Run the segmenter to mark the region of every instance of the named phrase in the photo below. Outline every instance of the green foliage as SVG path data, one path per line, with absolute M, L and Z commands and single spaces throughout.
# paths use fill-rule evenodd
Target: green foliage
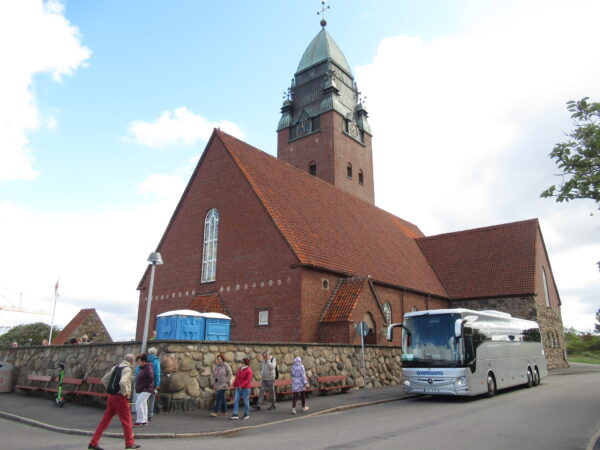
M 595 325 L 595 332 L 600 332 L 600 307 L 596 313 L 595 318 L 595 319 L 597 323 Z
M 596 336 L 590 333 L 584 332 L 579 332 L 573 328 L 566 328 L 564 329 L 568 360 L 574 362 L 580 362 L 600 364 L 600 336 Z
M 557 202 L 565 202 L 576 199 L 591 199 L 600 204 L 600 103 L 588 103 L 589 96 L 577 101 L 570 100 L 567 104 L 567 109 L 572 113 L 575 129 L 566 135 L 571 138 L 564 142 L 556 144 L 549 156 L 554 159 L 556 164 L 561 171 L 560 175 L 563 179 L 560 186 L 553 185 L 540 194 L 542 198 L 555 197 Z
M 12 342 L 16 341 L 19 346 L 32 345 L 40 345 L 44 339 L 48 339 L 50 328 L 50 326 L 42 322 L 37 322 L 35 323 L 19 325 L 12 328 L 6 333 L 0 336 L 0 347 L 11 346 Z M 55 326 L 53 329 L 53 336 L 57 336 L 60 332 L 59 328 Z

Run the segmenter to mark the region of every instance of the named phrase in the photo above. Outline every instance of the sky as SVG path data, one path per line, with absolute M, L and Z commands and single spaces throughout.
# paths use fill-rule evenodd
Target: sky
M 52 312 L 55 285 L 60 279 L 54 323 L 63 328 L 81 308 L 95 307 L 115 340 L 130 340 L 135 334 L 138 300 L 136 287 L 146 267 L 148 254 L 154 251 L 214 127 L 218 127 L 275 156 L 276 132 L 282 101 L 305 48 L 320 30 L 320 0 L 211 1 L 108 0 L 96 2 L 72 1 L 0 0 L 0 199 L 0 305 Z M 597 205 L 587 199 L 564 204 L 538 197 L 546 187 L 561 182 L 549 152 L 574 127 L 565 102 L 587 96 L 600 102 L 600 57 L 596 30 L 600 4 L 597 0 L 373 0 L 331 0 L 326 15 L 327 29 L 346 56 L 365 101 L 373 134 L 376 205 L 415 224 L 428 236 L 538 217 L 561 299 L 564 324 L 585 332 L 594 329 L 594 312 L 600 308 L 600 221 Z M 0 311 L 0 328 L 38 321 L 51 322 L 51 316 Z

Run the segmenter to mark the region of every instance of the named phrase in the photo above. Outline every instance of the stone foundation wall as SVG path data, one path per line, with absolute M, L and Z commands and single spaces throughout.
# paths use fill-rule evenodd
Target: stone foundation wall
M 214 400 L 214 392 L 209 386 L 215 358 L 222 353 L 235 374 L 244 357 L 250 357 L 255 380 L 260 380 L 259 365 L 262 351 L 267 347 L 277 360 L 281 379 L 289 379 L 291 364 L 296 356 L 302 357 L 311 385 L 317 386 L 317 376 L 336 375 L 348 375 L 348 381 L 358 387 L 376 387 L 401 383 L 400 349 L 396 347 L 365 346 L 366 380 L 362 375 L 360 346 L 312 344 L 275 344 L 216 342 L 178 341 L 152 341 L 148 344 L 157 348 L 161 361 L 161 407 L 166 411 L 205 409 L 211 407 Z M 26 378 L 28 374 L 47 375 L 58 375 L 58 362 L 64 362 L 66 367 L 65 376 L 78 378 L 101 377 L 114 365 L 122 361 L 124 355 L 128 353 L 138 354 L 140 347 L 140 342 L 40 347 L 0 348 L 0 361 L 7 361 L 15 366 L 13 384 L 26 384 Z

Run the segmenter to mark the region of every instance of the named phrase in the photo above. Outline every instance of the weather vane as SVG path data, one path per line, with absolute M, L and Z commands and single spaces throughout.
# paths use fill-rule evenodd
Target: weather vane
M 322 0 L 321 2 L 322 8 L 321 6 L 321 11 L 317 12 L 317 15 L 321 15 L 322 17 L 322 21 L 321 19 L 320 24 L 323 28 L 324 27 L 328 24 L 327 23 L 325 19 L 325 12 L 327 9 L 331 9 L 329 5 L 326 6 L 326 1 L 328 0 Z

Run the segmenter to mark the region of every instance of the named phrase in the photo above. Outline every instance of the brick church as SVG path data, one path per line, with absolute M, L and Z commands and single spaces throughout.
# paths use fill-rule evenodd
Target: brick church
M 370 324 L 366 343 L 387 345 L 383 331 L 388 323 L 401 321 L 406 311 L 458 307 L 502 310 L 540 323 L 550 367 L 565 365 L 560 299 L 537 218 L 529 220 L 427 237 L 414 225 L 375 206 L 371 129 L 349 63 L 324 26 L 304 51 L 283 105 L 277 130 L 278 148 L 276 158 L 219 130 L 214 131 L 157 247 L 166 263 L 157 267 L 153 291 L 150 331 L 155 327 L 156 314 L 177 309 L 224 313 L 232 318 L 231 337 L 233 341 L 359 343 L 354 327 L 361 320 Z M 136 339 L 141 339 L 146 311 L 150 273 L 147 269 L 137 287 L 140 292 Z

